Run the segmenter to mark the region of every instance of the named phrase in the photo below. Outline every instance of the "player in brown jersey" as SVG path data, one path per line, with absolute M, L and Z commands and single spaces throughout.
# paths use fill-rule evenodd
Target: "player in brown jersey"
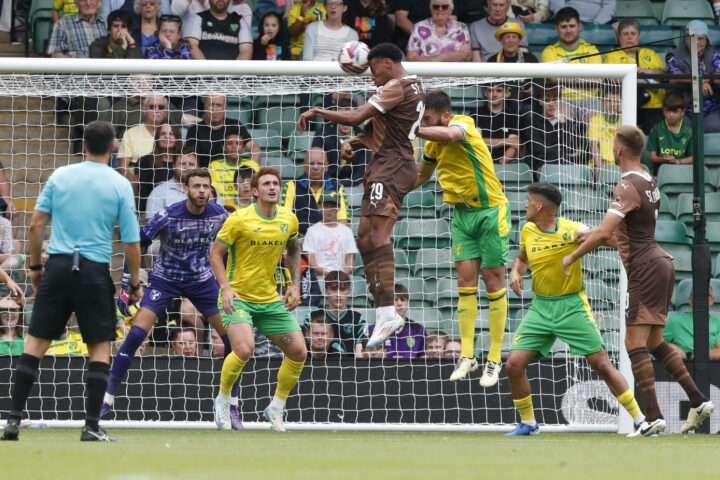
M 614 198 L 602 223 L 577 250 L 563 259 L 564 271 L 584 254 L 593 250 L 614 234 L 620 255 L 628 277 L 628 297 L 626 305 L 626 346 L 630 358 L 635 379 L 640 389 L 647 419 L 635 429 L 638 436 L 664 431 L 665 425 L 656 397 L 653 365 L 650 358 L 650 352 L 680 384 L 688 396 L 691 406 L 686 423 L 682 427 L 682 433 L 696 429 L 714 410 L 714 406 L 698 389 L 677 352 L 662 337 L 674 284 L 675 273 L 671 257 L 658 246 L 655 236 L 655 225 L 660 203 L 660 194 L 654 179 L 642 169 L 641 155 L 645 145 L 645 135 L 637 127 L 626 125 L 617 129 L 613 149 L 616 163 L 621 167 L 622 177 L 615 189 Z
M 355 126 L 371 119 L 363 134 L 342 144 L 342 156 L 346 159 L 352 159 L 354 149 L 364 147 L 376 152 L 367 169 L 363 180 L 364 190 L 357 243 L 363 260 L 366 278 L 377 308 L 376 325 L 366 347 L 372 349 L 382 345 L 390 334 L 402 327 L 403 319 L 396 312 L 394 306 L 394 256 L 391 238 L 391 231 L 397 219 L 404 197 L 413 189 L 417 173 L 417 168 L 414 160 L 412 142 L 423 115 L 425 102 L 425 90 L 421 80 L 408 74 L 401 64 L 402 51 L 392 43 L 383 43 L 371 48 L 368 57 L 373 81 L 379 88 L 366 104 L 356 109 L 338 111 L 313 108 L 299 116 L 298 127 L 301 132 L 306 130 L 311 119 L 317 116 L 329 121 Z

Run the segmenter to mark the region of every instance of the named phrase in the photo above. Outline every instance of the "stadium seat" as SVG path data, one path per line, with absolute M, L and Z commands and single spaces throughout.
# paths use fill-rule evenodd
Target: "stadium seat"
M 588 167 L 583 165 L 570 165 L 546 164 L 541 168 L 540 175 L 540 180 L 554 184 L 563 186 L 574 185 L 589 186 L 593 180 L 592 170 Z
M 585 282 L 585 292 L 592 310 L 595 311 L 612 310 L 617 302 L 619 300 L 615 297 L 615 293 L 607 283 L 599 279 L 593 279 Z
M 408 309 L 406 316 L 409 319 L 421 324 L 425 327 L 426 332 L 435 331 L 439 330 L 449 334 L 452 333 L 452 325 L 450 321 L 446 320 L 440 312 L 435 309 L 429 308 L 411 308 Z
M 409 261 L 407 254 L 404 250 L 396 249 L 394 250 L 395 266 L 395 275 L 397 280 L 402 280 L 411 278 L 413 269 Z
M 597 180 L 598 189 L 599 189 L 611 196 L 614 192 L 615 187 L 621 178 L 621 174 L 619 166 L 615 165 L 605 164 L 598 169 Z
M 707 222 L 706 227 L 706 232 L 708 241 L 710 244 L 711 253 L 712 252 L 716 253 L 720 251 L 720 222 Z M 720 292 L 718 292 L 719 297 L 720 296 Z
M 348 207 L 355 209 L 360 208 L 364 191 L 363 187 L 359 186 L 355 187 L 349 187 L 345 188 L 346 197 L 348 202 Z
M 410 307 L 425 308 L 431 308 L 434 301 L 434 297 L 425 293 L 425 288 L 431 288 L 435 281 L 415 277 L 401 278 L 396 275 L 396 282 L 403 285 L 408 288 L 409 294 L 409 303 Z
M 580 37 L 589 43 L 598 47 L 601 51 L 611 47 L 617 46 L 618 43 L 615 31 L 611 25 L 603 24 L 584 24 L 580 32 Z
M 720 255 L 718 255 L 714 263 L 715 266 L 713 274 L 714 276 L 720 278 Z
M 706 166 L 720 166 L 720 133 L 705 133 L 703 138 L 704 156 L 704 161 Z M 720 26 L 716 31 L 720 37 Z
M 663 25 L 684 27 L 690 20 L 701 20 L 708 24 L 714 24 L 714 12 L 708 1 L 704 0 L 673 0 L 671 1 L 666 1 L 663 9 L 662 22 Z
M 674 220 L 676 217 L 676 203 L 671 200 L 666 194 L 661 192 L 660 206 L 658 214 L 657 220 Z
M 645 37 L 645 29 L 644 25 L 651 25 L 655 26 L 659 24 L 659 20 L 656 16 L 652 4 L 649 0 L 630 0 L 622 1 L 623 0 L 616 2 L 616 19 L 619 20 L 626 18 L 635 18 L 642 26 L 642 41 L 646 42 L 650 41 Z
M 283 157 L 263 157 L 263 163 L 264 165 L 278 169 L 282 179 L 285 180 L 292 180 L 299 177 L 303 172 L 302 166 L 296 165 L 294 161 L 291 159 Z
M 542 24 L 535 23 L 525 24 L 528 40 L 533 48 L 537 48 L 539 50 L 558 41 L 558 36 L 553 24 L 546 23 Z M 540 60 L 540 56 L 538 56 L 538 60 Z
M 596 278 L 598 278 L 604 281 L 613 281 L 617 279 L 620 271 L 621 263 L 619 255 L 613 251 L 599 250 L 591 255 L 588 255 L 585 265 L 585 272 L 592 270 Z
M 609 207 L 610 199 L 604 195 L 599 195 L 596 189 L 592 187 L 579 187 L 573 191 L 571 195 L 565 195 L 560 209 L 562 215 L 566 215 L 570 218 L 575 219 L 578 215 L 572 215 L 572 212 L 606 212 Z
M 705 212 L 706 220 L 715 222 L 720 220 L 720 192 L 714 192 L 710 193 L 705 193 Z
M 673 257 L 673 262 L 676 272 L 676 279 L 682 280 L 683 279 L 690 278 L 692 273 L 691 254 L 691 249 L 689 245 L 671 244 L 662 244 L 661 247 L 669 254 Z
M 670 243 L 688 245 L 691 243 L 686 226 L 680 221 L 666 220 L 656 221 L 655 233 L 656 239 L 658 243 Z
M 435 289 L 436 299 L 435 304 L 437 308 L 457 308 L 459 297 L 457 287 L 457 282 L 455 279 L 447 278 L 441 278 L 437 280 Z
M 367 284 L 364 278 L 352 275 L 351 280 L 352 296 L 349 300 L 350 305 L 353 307 L 372 307 L 372 296 L 368 291 Z
M 240 120 L 241 124 L 249 126 L 252 122 L 252 118 L 253 114 L 252 105 L 248 100 L 240 97 L 227 97 L 226 115 L 228 118 Z
M 444 219 L 409 219 L 398 221 L 394 228 L 393 234 L 397 247 L 414 249 L 419 248 L 442 248 L 450 246 L 450 225 L 448 221 Z
M 522 295 L 518 296 L 511 288 L 507 288 L 508 303 L 510 308 L 511 305 L 517 307 L 521 306 L 524 307 L 529 307 L 531 300 L 536 297 L 532 289 L 532 278 L 526 275 L 523 279 L 523 287 Z
M 527 164 L 523 163 L 513 163 L 509 164 L 495 164 L 495 173 L 506 191 L 511 190 L 521 190 L 528 186 L 533 180 L 532 172 Z
M 310 149 L 314 137 L 313 132 L 309 132 L 301 134 L 296 131 L 291 136 L 290 134 L 288 141 L 287 156 L 294 159 L 297 161 L 304 161 L 305 152 Z
M 688 298 L 691 292 L 692 288 L 692 279 L 686 279 L 677 283 L 673 294 L 672 303 L 676 308 L 674 309 L 682 312 L 686 312 L 690 310 L 690 306 Z
M 659 167 L 657 179 L 657 184 L 660 191 L 669 195 L 683 193 L 691 193 L 693 190 L 693 165 L 679 165 L 663 164 Z M 712 192 L 713 190 L 710 171 L 705 167 L 705 192 Z
M 403 202 L 403 205 L 400 211 L 400 216 L 404 216 L 418 218 L 435 218 L 435 206 L 436 200 L 434 192 L 425 188 L 420 188 L 412 191 L 406 196 Z
M 689 225 L 693 223 L 693 216 L 692 212 L 693 204 L 693 193 L 685 193 L 678 196 L 676 210 L 677 219 Z M 707 221 L 720 221 L 720 192 L 712 192 L 708 193 L 705 193 L 705 215 Z
M 290 107 L 300 105 L 305 105 L 308 103 L 306 99 L 301 98 L 301 95 L 285 94 L 280 95 L 258 95 L 253 97 L 253 107 L 257 109 L 264 109 L 269 107 L 281 105 Z
M 513 221 L 510 233 L 510 240 L 513 245 L 519 245 L 522 229 L 527 222 L 523 219 L 517 221 Z
M 414 267 L 415 269 L 413 273 L 415 276 L 428 277 L 451 277 L 455 274 L 454 265 L 452 258 L 452 251 L 449 247 L 444 249 L 423 249 L 418 251 L 415 258 Z
M 525 203 L 527 199 L 527 192 L 523 191 L 506 191 L 505 195 L 508 200 L 510 211 L 511 209 L 511 220 L 514 225 L 525 219 Z
M 28 15 L 28 24 L 31 30 L 31 36 L 34 50 L 37 55 L 46 55 L 47 47 L 52 31 L 53 22 L 52 13 L 54 8 L 53 4 L 53 0 L 33 0 Z M 26 54 L 29 47 L 28 41 L 26 38 Z
M 271 106 L 273 107 L 264 108 L 257 110 L 257 124 L 262 125 L 269 129 L 273 129 L 279 132 L 283 138 L 288 138 L 298 133 L 296 125 L 300 110 L 289 106 Z
M 302 325 L 306 316 L 310 314 L 316 308 L 314 307 L 301 305 L 297 307 L 293 312 L 294 315 L 299 324 Z
M 252 129 L 250 132 L 252 138 L 258 145 L 265 155 L 270 152 L 275 152 L 280 153 L 282 149 L 282 140 L 278 131 L 273 129 Z

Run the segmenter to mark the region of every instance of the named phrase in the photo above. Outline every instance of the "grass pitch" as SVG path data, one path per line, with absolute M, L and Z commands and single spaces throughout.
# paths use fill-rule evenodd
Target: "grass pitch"
M 716 435 L 668 435 L 657 438 L 628 439 L 615 434 L 542 434 L 536 437 L 508 438 L 496 433 L 291 432 L 284 434 L 266 431 L 227 432 L 201 430 L 131 430 L 113 429 L 109 433 L 119 439 L 117 443 L 79 443 L 79 429 L 33 429 L 21 431 L 20 442 L 0 442 L 0 479 L 109 479 L 113 480 L 190 479 L 333 479 L 424 479 L 453 480 L 481 478 L 488 479 L 617 480 L 635 478 L 643 479 L 720 478 L 720 438 Z

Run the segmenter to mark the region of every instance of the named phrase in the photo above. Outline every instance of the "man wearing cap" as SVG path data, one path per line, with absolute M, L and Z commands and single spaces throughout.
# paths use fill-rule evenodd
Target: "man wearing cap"
M 338 194 L 334 191 L 324 192 L 318 204 L 322 215 L 322 221 L 315 224 L 308 228 L 303 245 L 303 251 L 308 254 L 309 263 L 318 276 L 323 276 L 330 272 L 339 270 L 349 275 L 352 271 L 354 254 L 358 252 L 353 233 L 351 229 L 345 225 L 338 223 Z
M 690 28 L 694 28 L 697 35 L 698 71 L 699 75 L 710 75 L 720 71 L 720 54 L 708 40 L 708 26 L 700 20 L 693 20 L 687 24 L 685 30 L 686 34 Z M 720 80 L 703 79 L 703 98 L 704 132 L 709 133 L 720 132 L 720 102 L 715 94 L 720 88 Z M 691 38 L 687 35 L 684 42 L 666 55 L 667 73 L 672 74 L 691 74 L 691 57 L 690 52 Z M 684 119 L 687 123 L 691 123 L 693 110 L 689 87 L 684 93 L 688 104 Z M 671 83 L 689 84 L 691 79 L 670 79 Z
M 489 16 L 472 23 L 469 28 L 473 53 L 473 61 L 489 61 L 490 56 L 502 50 L 503 46 L 500 41 L 496 36 L 496 31 L 502 27 L 509 20 L 508 15 L 511 5 L 511 0 L 487 0 Z M 528 49 L 528 40 L 523 36 L 520 40 L 520 45 L 524 51 Z M 524 32 L 524 23 L 516 18 L 514 21 Z

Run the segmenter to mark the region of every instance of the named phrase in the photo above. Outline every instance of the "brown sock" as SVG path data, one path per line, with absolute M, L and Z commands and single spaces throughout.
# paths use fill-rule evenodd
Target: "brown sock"
M 374 251 L 371 250 L 366 252 L 361 252 L 361 256 L 363 261 L 363 266 L 365 277 L 369 292 L 375 297 L 377 279 L 376 278 L 376 266 L 374 258 Z
M 651 353 L 662 363 L 662 365 L 682 387 L 688 396 L 691 407 L 695 408 L 707 400 L 697 387 L 689 373 L 682 359 L 676 350 L 671 347 L 665 340 Z
M 628 352 L 630 359 L 635 380 L 639 388 L 647 421 L 653 421 L 662 417 L 659 407 L 655 391 L 655 381 L 653 365 L 647 347 L 640 347 L 631 350 Z
M 390 306 L 394 305 L 394 301 L 395 293 L 394 289 L 395 277 L 395 270 L 394 253 L 392 244 L 388 243 L 379 247 L 374 250 L 374 259 L 376 270 L 377 280 L 376 284 L 375 303 L 376 307 Z

